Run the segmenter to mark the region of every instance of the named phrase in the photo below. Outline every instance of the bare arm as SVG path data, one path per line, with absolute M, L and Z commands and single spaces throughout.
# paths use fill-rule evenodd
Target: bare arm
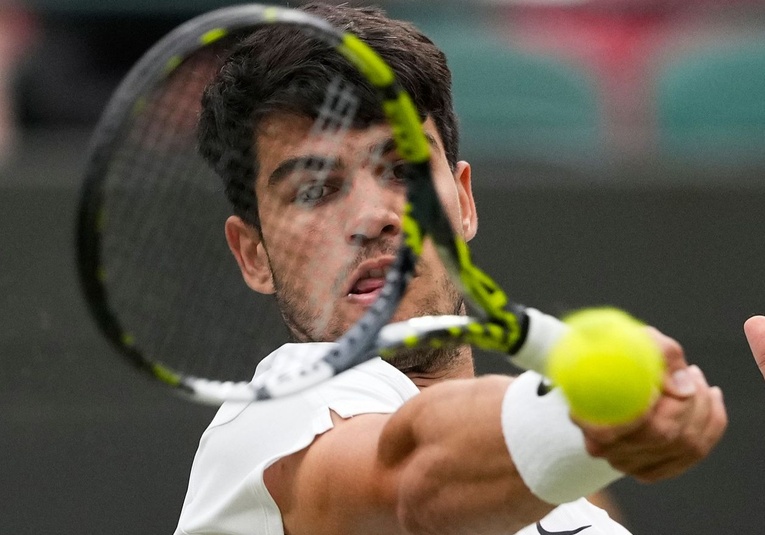
M 506 377 L 493 376 L 474 380 L 452 381 L 426 391 L 392 418 L 381 437 L 379 455 L 384 465 L 401 469 L 398 494 L 398 517 L 409 531 L 419 533 L 432 531 L 443 533 L 513 533 L 548 513 L 553 507 L 535 497 L 524 485 L 510 456 L 501 430 L 500 405 L 511 380 Z M 440 406 L 449 408 L 434 414 L 433 408 Z
M 511 378 L 495 376 L 477 379 L 447 381 L 425 389 L 393 415 L 364 415 L 345 420 L 336 417 L 336 427 L 315 440 L 309 448 L 274 465 L 266 472 L 266 484 L 280 507 L 288 535 L 344 535 L 376 533 L 509 534 L 543 517 L 553 506 L 538 499 L 524 485 L 507 450 L 500 424 L 500 407 Z M 709 387 L 701 374 L 686 366 L 680 347 L 665 336 L 662 340 L 671 371 L 687 369 L 688 384 L 676 386 L 668 375 L 665 391 L 654 410 L 640 422 L 618 428 L 583 428 L 590 453 L 607 459 L 613 466 L 646 482 L 675 476 L 705 457 L 722 434 L 727 422 L 719 389 Z
M 512 378 L 492 376 L 478 379 L 448 381 L 427 388 L 392 415 L 363 415 L 344 420 L 337 417 L 334 429 L 317 438 L 308 449 L 271 467 L 267 473 L 266 483 L 280 507 L 288 533 L 294 535 L 393 533 L 512 533 L 542 517 L 553 508 L 530 493 L 520 478 L 507 451 L 500 425 L 501 401 Z

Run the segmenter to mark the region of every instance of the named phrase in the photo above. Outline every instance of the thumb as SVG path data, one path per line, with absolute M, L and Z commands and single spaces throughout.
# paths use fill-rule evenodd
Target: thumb
M 657 344 L 664 357 L 667 369 L 663 387 L 664 393 L 680 399 L 687 398 L 696 393 L 696 385 L 690 373 L 683 348 L 676 340 L 666 335 L 654 327 L 647 327 L 648 332 Z
M 751 350 L 755 360 L 764 378 L 765 376 L 765 316 L 753 316 L 744 323 L 744 331 Z

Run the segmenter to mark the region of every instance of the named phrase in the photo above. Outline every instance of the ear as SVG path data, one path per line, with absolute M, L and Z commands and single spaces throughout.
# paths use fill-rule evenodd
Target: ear
M 455 183 L 458 193 L 463 237 L 467 241 L 471 240 L 476 234 L 477 230 L 477 213 L 472 191 L 471 172 L 471 167 L 469 163 L 464 161 L 458 162 L 454 173 Z
M 247 285 L 255 291 L 264 294 L 271 294 L 275 292 L 272 274 L 266 251 L 260 233 L 237 216 L 230 216 L 225 223 L 225 232 L 227 243 L 239 266 L 243 277 Z

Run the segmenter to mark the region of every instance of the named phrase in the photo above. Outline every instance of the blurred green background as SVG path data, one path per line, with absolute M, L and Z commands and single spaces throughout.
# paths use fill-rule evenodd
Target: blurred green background
M 727 436 L 709 459 L 678 479 L 651 486 L 624 480 L 611 490 L 634 534 L 765 534 L 765 385 L 749 353 L 740 326 L 750 314 L 765 312 L 765 1 L 624 0 L 537 2 L 379 1 L 392 14 L 416 22 L 447 52 L 454 75 L 456 104 L 463 128 L 463 157 L 472 162 L 480 222 L 475 258 L 522 302 L 556 313 L 587 305 L 611 304 L 623 307 L 682 341 L 688 354 L 725 393 L 731 422 Z M 214 412 L 179 400 L 135 375 L 97 334 L 79 294 L 73 260 L 74 211 L 90 132 L 113 88 L 142 52 L 180 22 L 224 2 L 192 1 L 41 1 L 0 5 L 0 460 L 0 533 L 172 533 L 179 512 L 196 443 Z M 509 370 L 493 357 L 480 357 L 480 372 Z

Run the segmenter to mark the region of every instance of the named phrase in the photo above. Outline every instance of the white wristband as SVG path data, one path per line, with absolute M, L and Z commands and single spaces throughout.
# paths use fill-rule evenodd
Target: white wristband
M 568 407 L 559 389 L 554 389 L 541 396 L 538 392 L 544 378 L 537 373 L 529 371 L 516 378 L 506 392 L 501 410 L 502 429 L 509 452 L 522 479 L 531 492 L 546 502 L 556 505 L 569 502 L 588 495 L 603 488 L 624 475 L 612 467 L 606 460 L 592 457 L 586 452 L 582 431 L 570 420 Z

